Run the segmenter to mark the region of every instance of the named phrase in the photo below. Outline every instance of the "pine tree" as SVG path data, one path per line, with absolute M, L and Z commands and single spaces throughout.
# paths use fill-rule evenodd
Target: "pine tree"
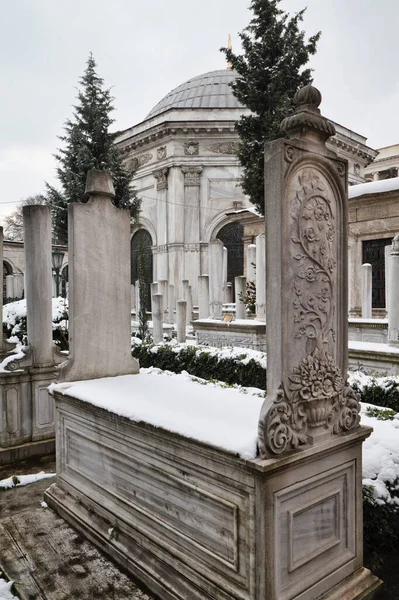
M 115 192 L 114 202 L 117 207 L 129 209 L 133 218 L 137 218 L 140 202 L 134 192 L 132 184 L 133 172 L 125 167 L 114 142 L 118 133 L 110 133 L 109 128 L 112 124 L 113 98 L 109 89 L 104 89 L 104 81 L 96 74 L 96 64 L 92 54 L 90 54 L 84 74 L 79 81 L 80 85 L 72 119 L 67 120 L 64 129 L 65 133 L 58 138 L 63 142 L 63 146 L 55 156 L 58 162 L 57 175 L 61 185 L 61 192 L 46 183 L 48 203 L 52 206 L 54 235 L 58 242 L 65 242 L 67 238 L 67 205 L 71 202 L 80 202 L 85 200 L 85 186 L 87 172 L 93 168 L 111 171 Z
M 242 116 L 235 126 L 240 138 L 238 157 L 244 169 L 242 180 L 242 189 L 262 214 L 264 213 L 264 143 L 282 136 L 280 129 L 280 122 L 294 110 L 293 99 L 298 89 L 312 82 L 311 69 L 303 68 L 308 62 L 311 55 L 315 54 L 320 32 L 306 40 L 304 31 L 299 29 L 305 10 L 301 11 L 292 17 L 278 7 L 281 0 L 252 0 L 250 7 L 254 15 L 248 26 L 239 34 L 243 49 L 243 55 L 236 55 L 230 48 L 221 48 L 237 77 L 231 84 L 234 95 L 245 106 L 251 110 L 251 114 Z

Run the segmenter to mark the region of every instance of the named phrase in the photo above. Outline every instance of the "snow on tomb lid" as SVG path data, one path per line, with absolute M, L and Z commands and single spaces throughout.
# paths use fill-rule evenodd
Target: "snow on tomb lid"
M 236 79 L 236 72 L 226 69 L 222 69 L 206 73 L 190 79 L 172 90 L 153 107 L 144 120 L 149 119 L 171 109 L 215 108 L 220 109 L 230 109 L 243 108 L 242 104 L 236 99 L 229 84 Z
M 237 389 L 220 387 L 212 384 L 201 385 L 186 373 L 170 375 L 157 369 L 140 369 L 140 374 L 52 384 L 48 389 L 51 394 L 55 391 L 75 398 L 137 422 L 144 422 L 238 455 L 244 459 L 255 459 L 257 452 L 257 434 L 259 415 L 263 400 L 262 391 L 250 387 L 247 394 Z

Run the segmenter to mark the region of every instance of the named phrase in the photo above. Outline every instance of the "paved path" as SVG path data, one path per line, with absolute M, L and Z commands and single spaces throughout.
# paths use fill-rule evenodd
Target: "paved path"
M 150 596 L 141 591 L 134 582 L 109 561 L 89 542 L 82 537 L 52 510 L 41 506 L 44 491 L 52 482 L 51 478 L 23 487 L 0 491 L 0 567 L 9 578 L 16 581 L 18 594 L 25 600 L 154 600 Z M 54 469 L 54 463 L 48 462 L 28 469 L 25 465 L 19 469 L 19 473 L 31 473 L 43 470 L 49 472 Z M 0 480 L 16 472 L 1 468 Z

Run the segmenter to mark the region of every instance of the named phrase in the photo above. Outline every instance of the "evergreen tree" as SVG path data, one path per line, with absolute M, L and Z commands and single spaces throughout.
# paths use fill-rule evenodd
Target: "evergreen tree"
M 90 54 L 84 74 L 79 81 L 80 85 L 72 119 L 67 120 L 64 129 L 65 133 L 59 139 L 63 142 L 63 146 L 55 156 L 58 162 L 57 175 L 61 185 L 61 192 L 47 184 L 47 199 L 53 210 L 53 226 L 55 239 L 64 243 L 67 238 L 67 205 L 71 202 L 80 202 L 86 200 L 84 195 L 87 172 L 93 168 L 111 171 L 115 192 L 114 202 L 117 207 L 129 209 L 133 218 L 137 218 L 140 202 L 134 192 L 132 184 L 133 172 L 125 167 L 114 142 L 118 133 L 110 133 L 109 128 L 113 122 L 110 115 L 113 110 L 113 98 L 109 89 L 104 89 L 104 81 L 96 74 L 96 64 L 92 54 Z
M 305 9 L 292 17 L 279 8 L 280 0 L 251 0 L 250 8 L 254 15 L 248 26 L 240 34 L 243 50 L 243 55 L 237 55 L 229 48 L 221 48 L 237 77 L 231 85 L 234 95 L 245 106 L 251 110 L 251 115 L 242 116 L 235 126 L 240 138 L 238 157 L 244 169 L 242 180 L 243 190 L 262 214 L 264 213 L 264 143 L 282 136 L 280 129 L 280 122 L 294 110 L 293 99 L 298 89 L 312 82 L 311 69 L 303 68 L 308 62 L 311 55 L 315 54 L 320 32 L 305 40 L 305 31 L 300 31 L 299 26 L 303 19 Z

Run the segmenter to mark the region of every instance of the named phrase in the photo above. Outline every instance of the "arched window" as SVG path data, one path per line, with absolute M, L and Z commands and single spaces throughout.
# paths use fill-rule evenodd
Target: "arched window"
M 143 274 L 143 279 L 147 287 L 146 300 L 146 310 L 150 309 L 151 302 L 150 293 L 150 286 L 153 276 L 153 269 L 152 242 L 151 235 L 144 229 L 139 229 L 133 236 L 131 242 L 131 283 L 134 284 Z
M 221 228 L 217 235 L 217 238 L 222 241 L 223 245 L 227 248 L 228 253 L 227 268 L 227 281 L 233 283 L 233 293 L 234 291 L 234 278 L 237 276 L 242 276 L 244 271 L 244 253 L 243 232 L 243 226 L 238 223 L 234 222 L 228 224 Z
M 6 276 L 11 275 L 12 273 L 12 269 L 8 262 L 4 261 L 3 262 L 3 303 L 4 303 L 7 297 L 6 290 Z

